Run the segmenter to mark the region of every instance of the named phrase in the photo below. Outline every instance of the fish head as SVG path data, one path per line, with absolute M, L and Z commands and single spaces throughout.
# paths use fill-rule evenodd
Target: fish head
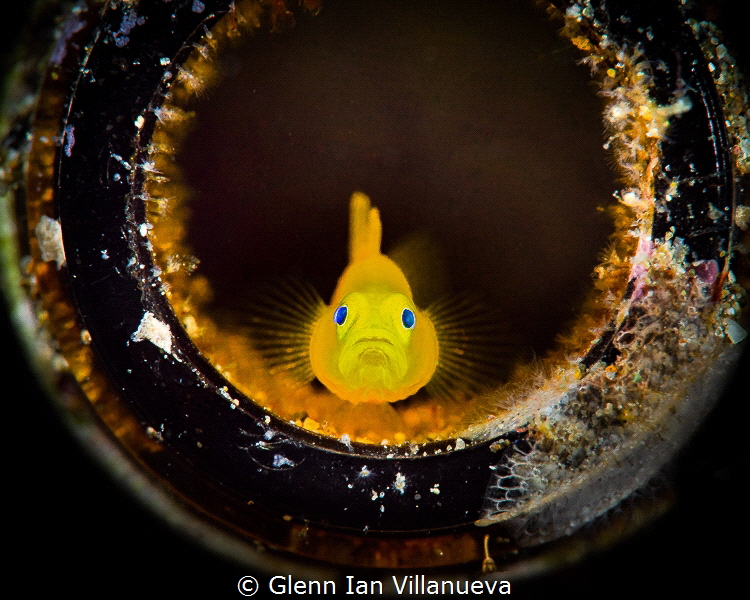
M 415 306 L 410 297 L 401 292 L 381 291 L 352 291 L 328 308 L 315 325 L 310 342 L 310 357 L 314 374 L 330 390 L 340 397 L 353 403 L 368 402 L 380 403 L 401 400 L 413 394 L 430 380 L 437 366 L 438 352 L 437 334 L 429 318 Z

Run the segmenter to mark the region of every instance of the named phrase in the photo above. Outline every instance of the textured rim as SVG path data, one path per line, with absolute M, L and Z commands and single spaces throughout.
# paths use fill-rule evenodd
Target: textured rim
M 142 184 L 145 153 L 165 87 L 204 28 L 228 12 L 229 2 L 205 2 L 203 12 L 160 2 L 139 10 L 144 20 L 124 5 L 104 11 L 72 95 L 64 127 L 65 137 L 59 157 L 57 210 L 62 230 L 70 286 L 85 328 L 103 364 L 143 421 L 170 450 L 163 460 L 184 460 L 184 473 L 203 472 L 218 478 L 243 499 L 249 498 L 275 515 L 357 531 L 410 532 L 463 528 L 480 518 L 493 467 L 515 448 L 523 448 L 525 432 L 507 431 L 457 452 L 446 452 L 448 442 L 423 448 L 425 455 L 411 456 L 409 450 L 354 445 L 318 437 L 287 425 L 246 400 L 202 358 L 182 328 L 160 290 L 154 268 L 144 232 L 145 210 L 136 190 Z M 617 6 L 611 2 L 595 10 L 594 20 L 622 46 L 637 38 L 647 59 L 668 65 L 652 88 L 665 104 L 677 84 L 678 71 L 690 90 L 692 105 L 706 108 L 679 122 L 663 145 L 663 159 L 673 176 L 705 182 L 680 191 L 680 201 L 667 204 L 654 220 L 653 241 L 663 241 L 669 233 L 685 239 L 694 261 L 715 260 L 723 272 L 731 233 L 731 211 L 709 220 L 709 206 L 732 206 L 732 179 L 726 131 L 706 64 L 679 10 Z M 602 334 L 580 363 L 585 367 L 616 360 L 611 343 L 624 320 L 618 319 Z M 356 486 L 363 464 L 390 483 L 384 511 Z M 417 511 L 411 495 L 402 494 L 397 485 L 400 477 L 424 491 L 439 483 L 441 496 L 422 500 Z M 642 28 L 652 27 L 653 39 L 643 41 Z M 331 481 L 338 481 L 336 502 L 331 499 Z M 627 302 L 635 287 L 631 281 L 622 300 Z M 200 449 L 194 436 L 182 433 L 199 431 Z

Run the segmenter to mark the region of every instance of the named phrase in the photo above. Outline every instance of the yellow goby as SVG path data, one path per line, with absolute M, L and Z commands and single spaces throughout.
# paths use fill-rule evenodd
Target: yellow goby
M 353 193 L 350 204 L 350 226 L 349 263 L 340 278 L 329 305 L 325 307 L 312 328 L 309 346 L 309 357 L 313 373 L 331 392 L 352 403 L 377 403 L 394 402 L 411 396 L 430 381 L 438 365 L 439 347 L 435 327 L 426 313 L 415 306 L 408 281 L 397 264 L 381 252 L 382 226 L 378 210 L 372 206 L 368 197 L 361 193 Z
M 250 307 L 248 333 L 255 347 L 264 359 L 272 376 L 286 374 L 291 382 L 305 384 L 317 379 L 336 396 L 352 403 L 393 403 L 411 396 L 424 387 L 430 398 L 463 399 L 490 391 L 507 373 L 512 356 L 504 324 L 497 311 L 489 309 L 472 295 L 464 294 L 437 300 L 424 310 L 415 306 L 411 288 L 402 268 L 381 252 L 382 227 L 379 213 L 363 193 L 354 193 L 350 203 L 349 263 L 340 278 L 328 306 L 312 286 L 297 280 L 281 280 L 258 295 Z

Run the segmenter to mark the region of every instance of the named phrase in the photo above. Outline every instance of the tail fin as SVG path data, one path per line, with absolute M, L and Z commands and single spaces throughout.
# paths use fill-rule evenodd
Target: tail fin
M 349 258 L 350 264 L 377 255 L 381 254 L 382 226 L 378 209 L 371 206 L 370 200 L 364 193 L 356 192 L 351 196 L 350 207 L 350 229 Z

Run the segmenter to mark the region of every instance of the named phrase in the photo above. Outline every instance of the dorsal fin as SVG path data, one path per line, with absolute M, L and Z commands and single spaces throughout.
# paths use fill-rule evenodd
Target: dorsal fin
M 361 192 L 356 192 L 351 196 L 350 207 L 350 225 L 349 264 L 368 258 L 381 254 L 382 226 L 378 209 L 371 206 L 370 198 Z

